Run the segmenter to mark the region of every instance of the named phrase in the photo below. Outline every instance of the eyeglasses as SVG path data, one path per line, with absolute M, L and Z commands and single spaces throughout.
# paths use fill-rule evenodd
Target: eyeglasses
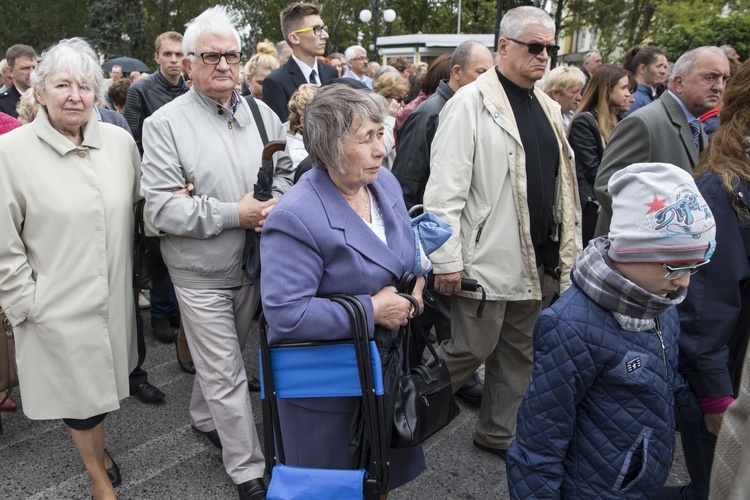
M 239 64 L 242 57 L 242 52 L 229 52 L 225 53 L 213 52 L 207 52 L 201 53 L 189 52 L 188 55 L 195 56 L 200 56 L 204 64 L 211 65 L 218 65 L 223 56 L 228 64 Z
M 367 62 L 368 60 L 367 56 L 361 56 L 359 57 L 355 57 L 357 58 L 350 59 L 350 61 L 362 61 Z
M 408 96 L 409 95 L 405 94 L 401 96 L 391 96 L 390 98 L 400 103 L 402 103 Z
M 328 27 L 324 25 L 325 26 L 314 26 L 293 31 L 288 34 L 295 34 L 312 31 L 315 36 L 321 36 L 324 31 L 328 34 Z
M 710 259 L 707 259 L 702 262 L 695 264 L 691 266 L 679 267 L 673 267 L 667 264 L 662 264 L 662 266 L 667 272 L 664 279 L 671 280 L 675 280 L 680 278 L 689 273 L 691 275 L 696 273 L 704 266 L 710 262 Z
M 542 53 L 542 51 L 546 49 L 548 55 L 551 56 L 555 55 L 560 49 L 560 46 L 556 45 L 546 45 L 538 43 L 527 43 L 511 38 L 507 38 L 511 41 L 520 45 L 526 46 L 529 53 L 533 55 L 538 55 Z

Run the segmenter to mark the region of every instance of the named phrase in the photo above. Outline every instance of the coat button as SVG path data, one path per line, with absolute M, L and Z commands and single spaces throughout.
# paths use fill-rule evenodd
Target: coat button
M 80 151 L 79 150 L 78 155 L 81 158 L 85 158 L 86 156 L 86 152 L 84 151 Z
M 494 112 L 494 118 L 497 119 L 498 119 L 500 115 L 499 112 L 495 111 L 497 112 Z

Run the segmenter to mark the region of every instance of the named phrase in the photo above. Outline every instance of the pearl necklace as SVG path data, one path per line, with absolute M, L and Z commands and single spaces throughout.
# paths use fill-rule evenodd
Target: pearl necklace
M 361 218 L 366 221 L 367 219 L 367 215 L 369 214 L 370 202 L 370 198 L 369 193 L 365 187 L 366 199 L 366 204 L 364 210 L 359 214 L 360 218 Z

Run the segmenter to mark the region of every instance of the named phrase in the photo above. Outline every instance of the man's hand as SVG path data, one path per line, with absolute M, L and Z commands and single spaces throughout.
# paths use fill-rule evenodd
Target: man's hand
M 463 274 L 462 270 L 457 272 L 446 274 L 435 274 L 434 288 L 438 291 L 444 293 L 455 293 L 461 291 L 461 281 Z
M 272 208 L 276 203 L 276 199 L 270 199 L 264 202 L 259 201 L 254 198 L 252 193 L 247 193 L 238 203 L 240 227 L 246 229 L 252 229 L 260 233 L 265 220 Z
M 194 190 L 194 185 L 191 183 L 187 183 L 185 187 L 180 189 L 176 189 L 172 190 L 172 195 L 176 197 L 179 196 L 183 196 L 190 199 L 192 197 L 192 193 Z

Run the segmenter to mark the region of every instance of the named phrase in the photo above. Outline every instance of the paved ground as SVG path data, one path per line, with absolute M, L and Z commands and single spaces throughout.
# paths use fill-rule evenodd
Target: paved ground
M 147 359 L 144 368 L 150 373 L 150 381 L 167 394 L 166 401 L 157 405 L 145 405 L 133 397 L 122 402 L 122 409 L 107 416 L 107 448 L 121 468 L 124 483 L 116 489 L 119 499 L 237 499 L 236 489 L 224 472 L 219 451 L 190 428 L 188 406 L 193 377 L 182 372 L 177 365 L 174 346 L 156 342 L 151 335 L 148 313 L 144 317 L 148 347 Z M 25 418 L 21 407 L 17 412 L 3 412 L 2 421 L 5 432 L 0 438 L 0 499 L 90 499 L 88 478 L 67 431 L 61 421 L 32 421 Z M 459 402 L 462 412 L 451 425 L 425 444 L 428 469 L 418 478 L 390 495 L 390 499 L 487 499 L 508 498 L 504 463 L 500 458 L 472 447 L 472 436 L 477 410 Z M 251 372 L 257 372 L 257 331 L 253 334 L 245 353 L 246 364 Z M 683 484 L 687 479 L 680 450 L 668 484 Z M 262 434 L 259 396 L 252 396 L 258 432 Z

